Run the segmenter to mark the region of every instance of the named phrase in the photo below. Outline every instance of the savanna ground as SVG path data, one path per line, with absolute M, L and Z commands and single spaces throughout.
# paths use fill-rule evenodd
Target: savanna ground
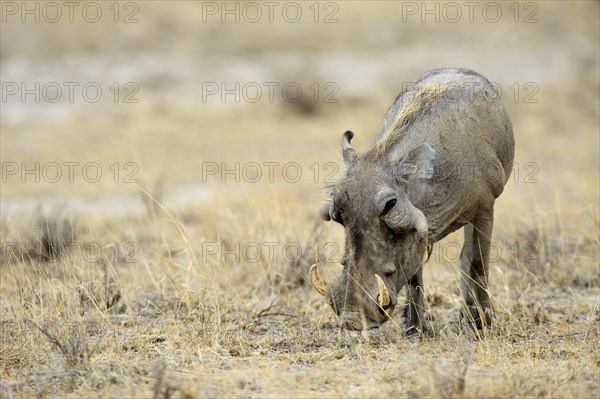
M 596 397 L 600 396 L 599 150 L 599 7 L 597 2 L 501 3 L 502 17 L 496 23 L 476 12 L 470 23 L 466 6 L 457 24 L 446 21 L 452 14 L 422 18 L 398 2 L 323 2 L 315 24 L 313 3 L 299 3 L 304 17 L 294 24 L 275 14 L 275 22 L 220 21 L 220 13 L 203 15 L 201 2 L 121 2 L 117 24 L 110 3 L 102 3 L 104 17 L 97 23 L 63 17 L 58 23 L 22 21 L 3 7 L 1 68 L 4 96 L 15 83 L 96 83 L 104 90 L 100 102 L 89 102 L 76 90 L 74 100 L 48 101 L 14 95 L 2 99 L 1 144 L 2 161 L 0 299 L 0 397 Z M 419 337 L 403 338 L 397 315 L 376 336 L 350 336 L 337 328 L 335 315 L 306 282 L 307 269 L 315 260 L 327 263 L 334 274 L 343 246 L 341 227 L 319 221 L 317 212 L 327 186 L 339 176 L 341 132 L 355 130 L 354 148 L 366 149 L 380 120 L 398 91 L 424 71 L 438 66 L 463 66 L 475 69 L 500 86 L 513 124 L 517 143 L 514 173 L 496 206 L 490 284 L 496 312 L 493 327 L 477 335 L 457 321 L 460 231 L 437 244 L 425 270 L 425 288 L 431 331 Z M 253 82 L 264 88 L 263 98 L 253 103 L 246 96 L 204 97 L 207 82 L 231 86 Z M 296 83 L 304 90 L 301 102 L 287 101 L 278 89 L 270 102 L 265 82 Z M 132 93 L 136 103 L 123 103 L 123 95 Z M 117 81 L 121 91 L 117 101 L 111 86 Z M 58 164 L 63 175 L 56 180 L 54 163 Z M 121 23 L 132 13 L 137 22 Z M 333 12 L 334 23 L 321 23 Z M 74 162 L 72 179 L 66 162 Z

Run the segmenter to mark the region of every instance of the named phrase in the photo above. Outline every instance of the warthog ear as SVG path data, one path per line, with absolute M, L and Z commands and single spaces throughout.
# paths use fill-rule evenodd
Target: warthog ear
M 397 166 L 397 170 L 402 178 L 409 181 L 411 180 L 420 178 L 429 179 L 433 176 L 434 171 L 435 151 L 428 143 L 424 143 L 410 151 L 404 158 L 402 158 Z
M 351 146 L 350 142 L 354 135 L 354 133 L 350 131 L 346 131 L 343 135 L 342 140 L 342 153 L 346 171 L 348 171 L 352 167 L 355 162 L 357 157 L 355 151 Z

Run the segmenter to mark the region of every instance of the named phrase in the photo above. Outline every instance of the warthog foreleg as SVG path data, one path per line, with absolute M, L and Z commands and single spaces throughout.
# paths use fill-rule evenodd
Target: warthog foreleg
M 401 319 L 401 323 L 405 326 L 405 334 L 410 335 L 424 331 L 425 326 L 424 313 L 424 300 L 423 289 L 422 266 L 416 274 L 407 281 L 406 288 L 406 303 L 404 307 L 404 313 Z

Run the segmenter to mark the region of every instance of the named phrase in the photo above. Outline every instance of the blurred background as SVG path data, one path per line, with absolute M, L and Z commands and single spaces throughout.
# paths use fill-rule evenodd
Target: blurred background
M 577 209 L 598 207 L 599 125 L 598 2 L 586 1 L 492 3 L 350 2 L 277 2 L 273 4 L 234 2 L 76 2 L 72 7 L 50 2 L 2 2 L 1 76 L 2 80 L 1 129 L 3 173 L 1 201 L 3 213 L 29 211 L 50 197 L 72 204 L 79 212 L 136 212 L 140 207 L 140 188 L 161 194 L 161 201 L 171 207 L 188 206 L 220 196 L 219 192 L 290 191 L 316 206 L 322 195 L 321 188 L 336 176 L 340 159 L 338 144 L 342 133 L 349 128 L 356 132 L 355 147 L 366 150 L 381 119 L 398 92 L 425 71 L 439 67 L 468 67 L 481 73 L 498 86 L 513 121 L 517 145 L 514 182 L 505 195 L 540 206 L 572 206 Z M 296 165 L 284 169 L 287 163 L 300 164 L 301 177 L 296 181 Z

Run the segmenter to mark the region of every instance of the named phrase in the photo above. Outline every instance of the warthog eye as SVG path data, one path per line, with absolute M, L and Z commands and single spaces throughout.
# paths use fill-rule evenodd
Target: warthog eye
M 396 204 L 397 203 L 397 199 L 394 198 L 387 201 L 381 215 L 382 216 L 389 212 Z

